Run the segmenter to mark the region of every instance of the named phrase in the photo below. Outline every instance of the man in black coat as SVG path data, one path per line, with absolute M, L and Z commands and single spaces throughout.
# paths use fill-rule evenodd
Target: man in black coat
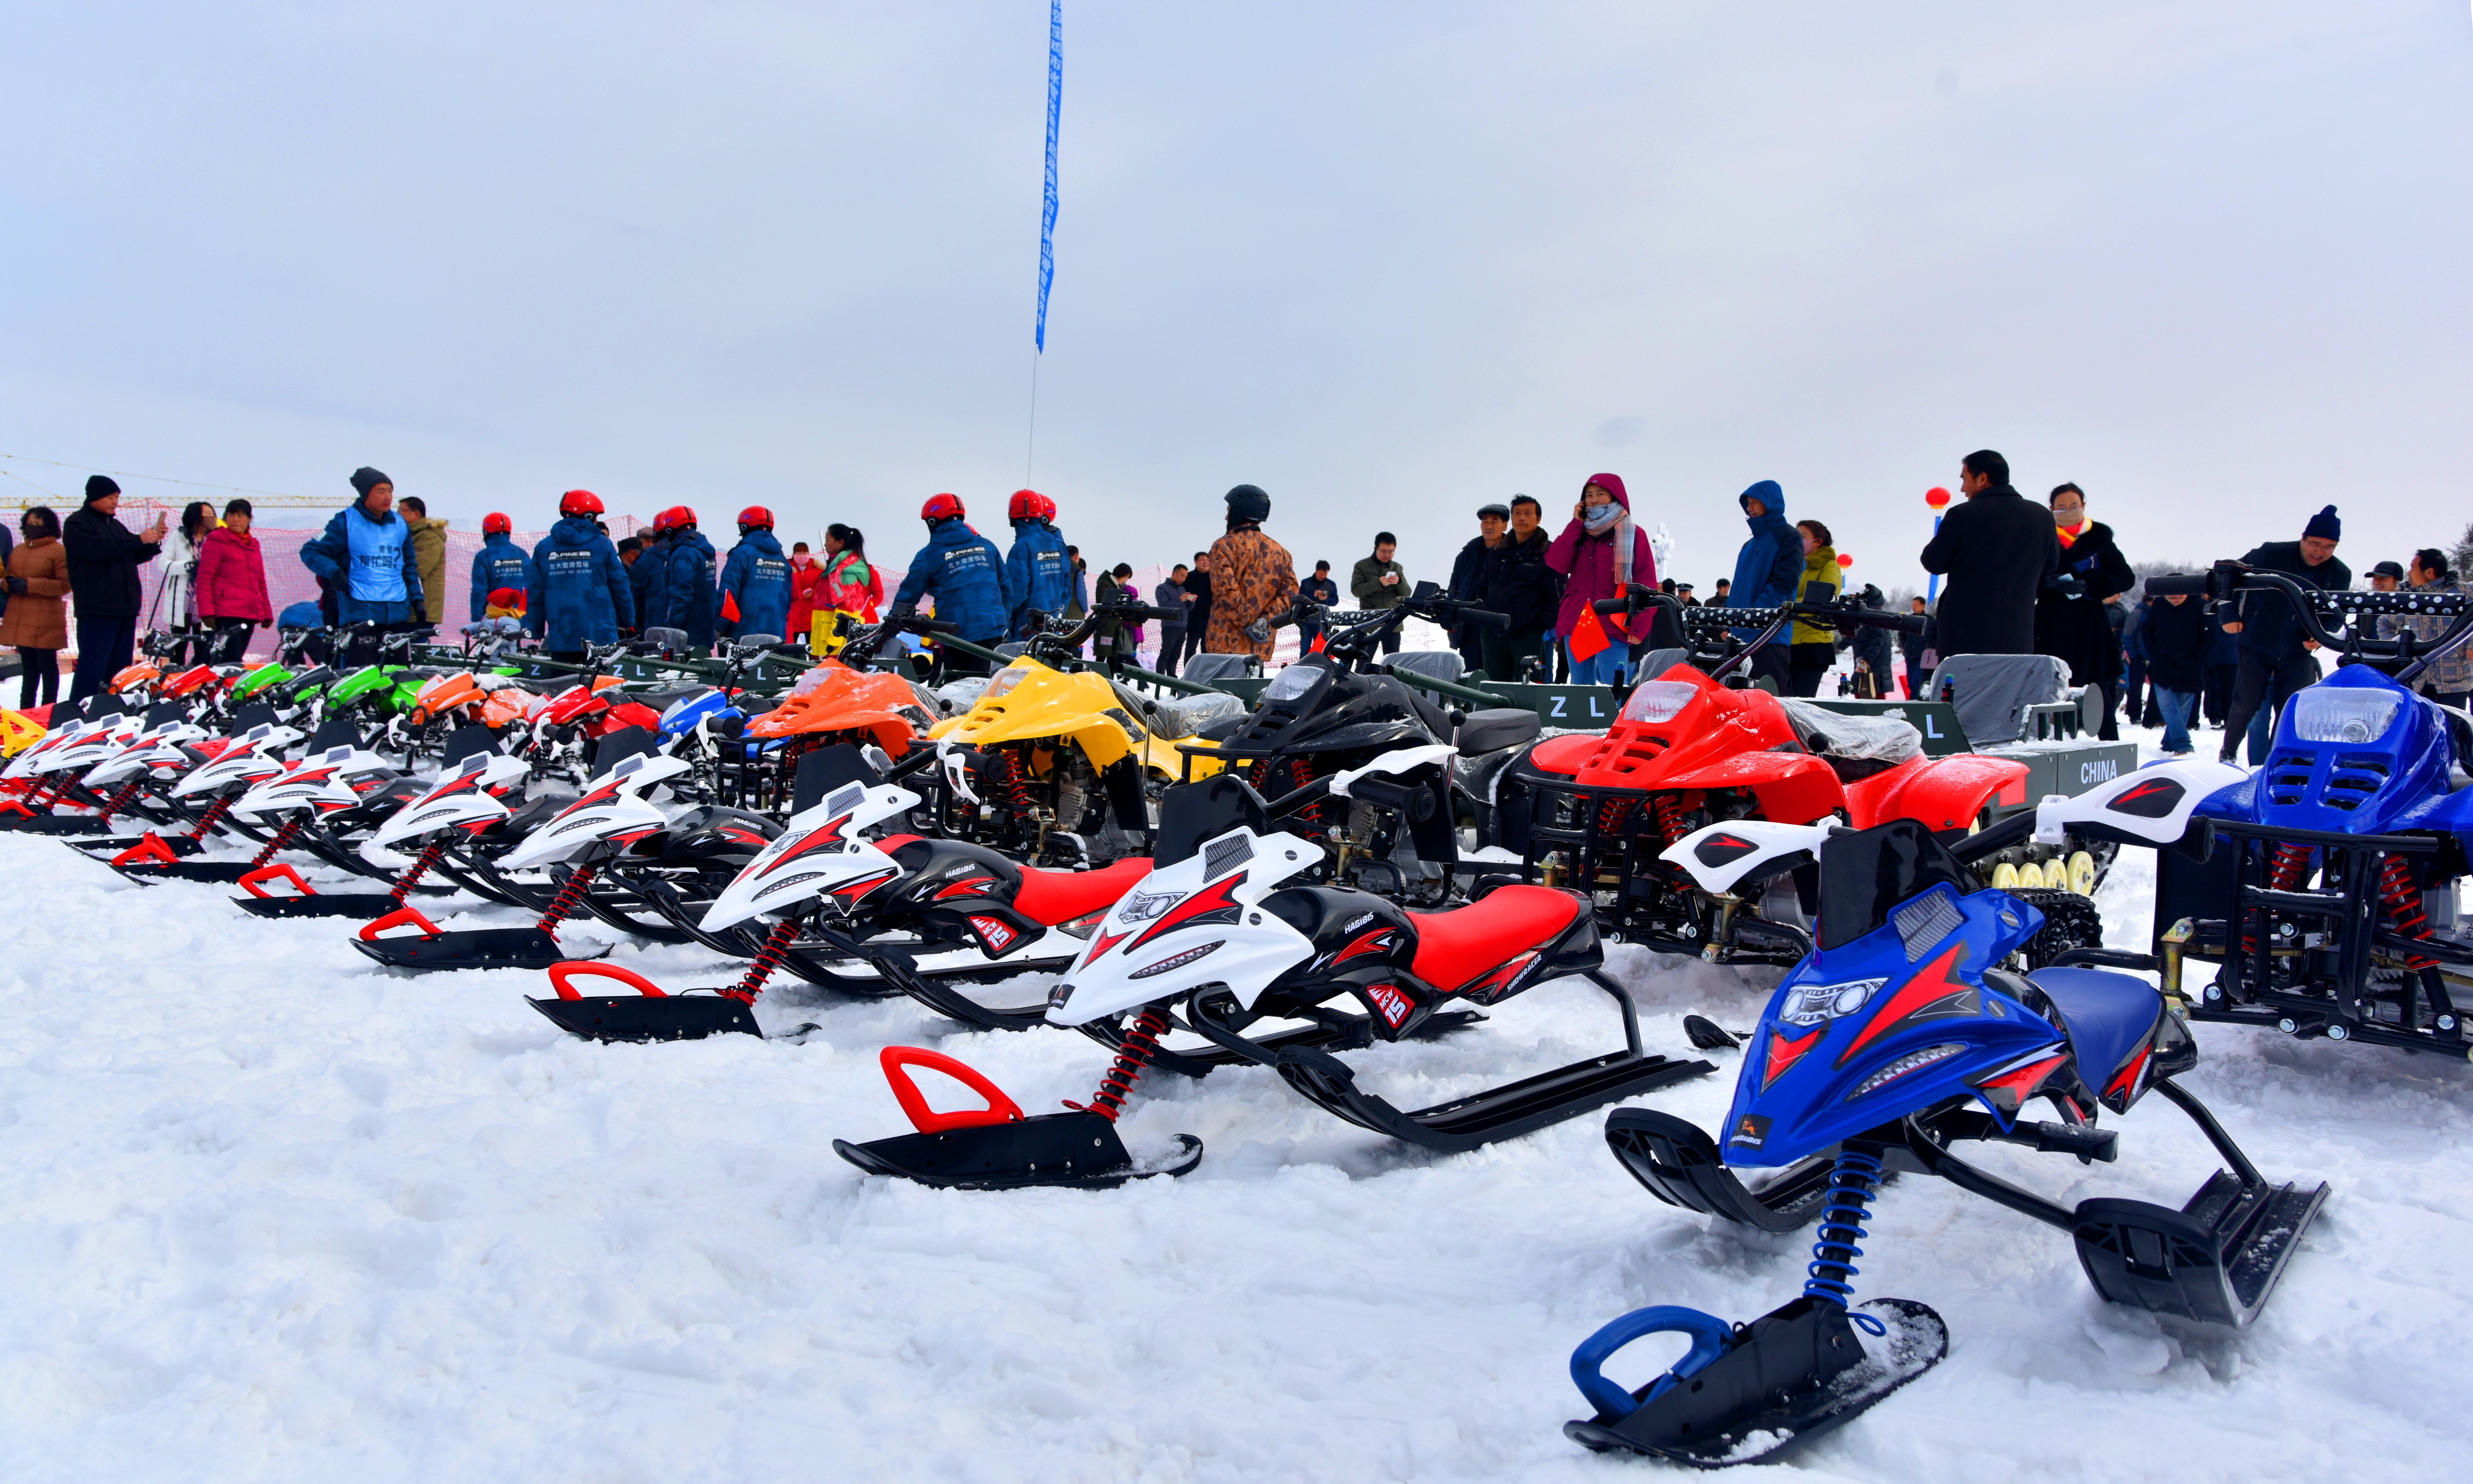
M 2155 688 L 2156 704 L 2164 718 L 2163 749 L 2168 754 L 2181 755 L 2193 751 L 2190 731 L 2203 685 L 2207 653 L 2213 638 L 2205 599 L 2182 594 L 2149 598 L 2138 630 L 2148 676 Z
M 156 556 L 167 525 L 161 514 L 143 534 L 132 534 L 114 518 L 122 491 L 111 478 L 96 473 L 86 483 L 84 506 L 63 523 L 62 540 L 75 610 L 79 657 L 68 703 L 73 705 L 102 691 L 112 675 L 132 662 L 142 595 L 137 567 Z
M 2319 679 L 2316 641 L 2307 637 L 2288 600 L 2281 593 L 2253 591 L 2241 594 L 2236 616 L 2221 625 L 2237 640 L 2238 658 L 2231 706 L 2223 735 L 2221 761 L 2232 762 L 2241 738 L 2248 734 L 2250 765 L 2262 764 L 2271 745 L 2274 720 L 2288 697 Z M 2350 569 L 2334 556 L 2341 534 L 2336 507 L 2330 504 L 2310 519 L 2299 541 L 2265 543 L 2241 559 L 2250 567 L 2286 574 L 2306 588 L 2335 591 L 2351 587 Z
M 1500 543 L 1485 552 L 1475 597 L 1485 610 L 1505 613 L 1507 628 L 1479 630 L 1482 668 L 1489 679 L 1501 682 L 1526 680 L 1521 669 L 1527 658 L 1546 657 L 1547 633 L 1556 619 L 1562 593 L 1562 580 L 1545 561 L 1552 540 L 1542 528 L 1542 507 L 1534 497 L 1516 495 L 1509 505 L 1510 526 Z
M 1193 566 L 1181 586 L 1189 597 L 1183 658 L 1188 659 L 1202 649 L 1211 615 L 1212 597 L 1208 552 L 1194 554 Z
M 2033 617 L 2034 652 L 2058 658 L 2069 666 L 2071 684 L 2100 686 L 2105 702 L 2100 740 L 2119 740 L 2114 706 L 2121 676 L 2122 652 L 2109 611 L 2136 581 L 2108 526 L 2086 516 L 2083 492 L 2074 484 L 2062 484 L 2050 496 L 2052 523 L 2061 546 L 2056 576 L 2037 595 Z
M 2051 515 L 2037 511 L 2010 485 L 2007 462 L 1999 453 L 1981 449 L 1962 460 L 1960 486 L 1967 502 L 1949 511 L 1920 557 L 1925 569 L 1949 579 L 1936 608 L 1936 654 L 1941 660 L 1962 654 L 2033 654 L 2036 597 L 2058 565 L 2059 549 Z
M 1929 622 L 1923 632 L 1911 633 L 1900 632 L 1896 639 L 1904 663 L 1904 694 L 1909 698 L 1917 696 L 1928 682 L 1929 676 L 1925 666 L 1925 656 L 1931 645 Z M 1928 607 L 1924 598 L 1915 595 L 1910 601 L 1911 615 L 1929 620 Z
M 1465 544 L 1455 559 L 1446 595 L 1459 601 L 1477 602 L 1482 565 L 1487 553 L 1502 541 L 1511 516 L 1507 506 L 1491 502 L 1477 510 L 1480 534 Z M 1462 657 L 1467 672 L 1482 668 L 1481 627 L 1473 622 L 1455 625 L 1451 632 L 1452 642 Z

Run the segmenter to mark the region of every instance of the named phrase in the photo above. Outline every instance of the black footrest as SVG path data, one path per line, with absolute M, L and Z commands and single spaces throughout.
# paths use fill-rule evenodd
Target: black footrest
M 1624 1108 L 1609 1113 L 1604 1133 L 1611 1151 L 1627 1171 L 1657 1198 L 1681 1208 L 1770 1232 L 1792 1232 L 1817 1218 L 1824 1203 L 1834 1161 L 1826 1158 L 1808 1159 L 1787 1168 L 1759 1192 L 1750 1191 L 1724 1164 L 1716 1144 L 1703 1130 L 1672 1114 L 1650 1109 Z
M 2197 1320 L 2242 1328 L 2252 1321 L 2265 1304 L 2299 1240 L 2326 1200 L 2327 1186 L 2244 1185 L 2237 1177 L 2220 1170 L 2180 1212 L 2135 1200 L 2103 1198 L 2083 1202 L 2076 1211 L 2075 1236 L 2082 1266 L 2097 1290 L 2108 1301 Z

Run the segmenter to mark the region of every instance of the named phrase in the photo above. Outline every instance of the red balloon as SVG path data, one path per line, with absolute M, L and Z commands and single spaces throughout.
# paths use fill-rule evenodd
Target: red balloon
M 1837 556 L 1837 564 L 1842 568 L 1851 567 L 1853 561 L 1851 554 L 1841 553 Z
M 1945 488 L 1934 487 L 1927 491 L 1925 497 L 1927 505 L 1936 510 L 1946 508 L 1953 499 L 1951 491 Z

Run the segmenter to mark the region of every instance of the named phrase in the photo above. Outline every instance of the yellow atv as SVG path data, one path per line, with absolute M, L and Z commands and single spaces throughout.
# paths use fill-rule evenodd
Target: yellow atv
M 1159 792 L 1188 774 L 1180 745 L 1207 725 L 1243 715 L 1243 704 L 1228 694 L 1145 696 L 1079 659 L 1078 647 L 1102 626 L 1156 615 L 1160 610 L 1127 605 L 1103 610 L 1068 629 L 1055 624 L 1034 635 L 1023 653 L 990 679 L 966 712 L 939 723 L 927 731 L 939 761 L 911 787 L 924 786 L 919 826 L 934 835 L 971 840 L 1033 862 L 1101 864 L 1146 851 Z M 1216 759 L 1196 757 L 1188 775 L 1199 778 L 1221 771 Z

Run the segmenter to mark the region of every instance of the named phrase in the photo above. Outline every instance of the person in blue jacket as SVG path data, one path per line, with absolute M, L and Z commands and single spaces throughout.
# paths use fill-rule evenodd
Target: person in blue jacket
M 641 547 L 636 559 L 628 568 L 638 619 L 637 632 L 660 625 L 661 611 L 666 600 L 669 546 L 660 515 L 657 515 L 654 525 L 640 533 Z
M 299 554 L 302 564 L 322 581 L 334 602 L 337 625 L 372 622 L 391 627 L 410 624 L 425 610 L 418 562 L 404 519 L 393 512 L 394 487 L 388 475 L 365 466 L 350 477 L 359 498 L 330 519 L 321 536 L 302 545 Z
M 701 658 L 714 641 L 718 608 L 718 552 L 698 529 L 693 509 L 680 505 L 664 513 L 663 523 L 667 532 L 665 574 L 661 582 L 660 625 L 681 630 L 686 634 L 686 658 Z
M 767 507 L 752 506 L 741 512 L 737 521 L 740 539 L 729 554 L 721 574 L 719 589 L 731 599 L 738 613 L 735 634 L 784 635 L 792 595 L 790 564 L 773 532 L 774 520 Z
M 560 503 L 561 519 L 536 547 L 532 557 L 537 582 L 530 619 L 543 637 L 543 648 L 553 659 L 581 660 L 585 645 L 612 643 L 619 628 L 633 625 L 635 609 L 628 575 L 610 538 L 600 530 L 594 517 L 603 514 L 603 503 L 589 491 L 567 491 Z
M 921 513 L 929 529 L 928 542 L 917 555 L 896 593 L 896 610 L 913 609 L 924 595 L 935 597 L 935 617 L 956 625 L 962 638 L 980 644 L 995 644 L 1004 639 L 1015 605 L 996 545 L 966 524 L 964 504 L 952 493 L 938 493 L 924 505 Z M 938 669 L 945 674 L 986 674 L 985 661 L 947 651 L 940 654 Z
M 470 570 L 470 622 L 479 623 L 488 616 L 489 593 L 509 587 L 524 594 L 527 616 L 538 604 L 535 575 L 531 561 L 513 541 L 511 517 L 501 513 L 491 513 L 483 518 L 484 546 L 475 554 Z
M 1028 616 L 1034 611 L 1052 616 L 1064 613 L 1074 591 L 1068 546 L 1054 523 L 1055 502 L 1033 491 L 1021 490 L 1013 494 L 1008 516 L 1017 537 L 1004 563 L 1005 586 L 1010 599 L 1009 631 L 1014 638 L 1028 638 L 1034 621 Z
M 1805 562 L 1801 534 L 1785 519 L 1782 489 L 1776 481 L 1763 480 L 1747 488 L 1739 498 L 1752 534 L 1739 552 L 1726 607 L 1741 609 L 1768 608 L 1794 601 Z M 1782 695 L 1789 686 L 1789 630 L 1753 653 L 1745 673 L 1750 677 L 1769 676 Z M 1732 632 L 1745 641 L 1757 636 L 1759 629 L 1739 629 Z

